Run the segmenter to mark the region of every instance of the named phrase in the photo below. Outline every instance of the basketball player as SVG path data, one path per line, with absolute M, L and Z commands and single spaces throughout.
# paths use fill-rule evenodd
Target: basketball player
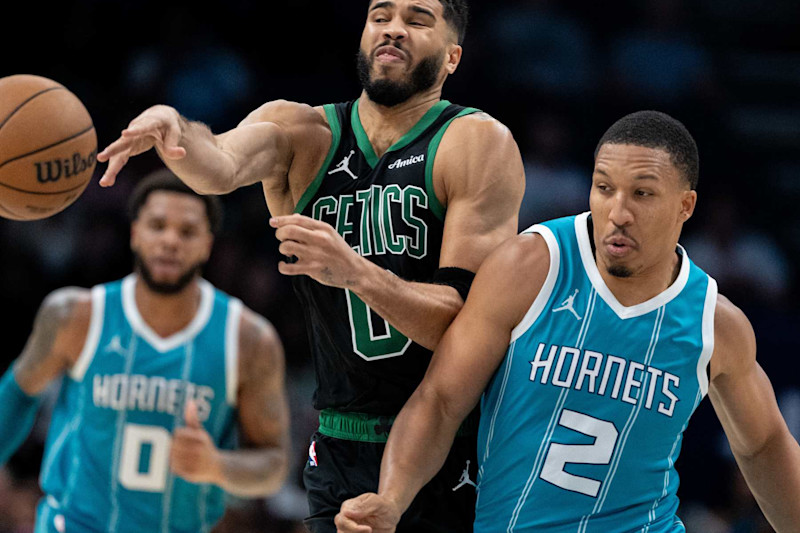
M 334 532 L 334 517 L 345 499 L 377 488 L 380 460 L 395 415 L 422 379 L 433 349 L 464 302 L 476 269 L 493 248 L 516 234 L 517 216 L 524 188 L 524 175 L 520 152 L 509 130 L 486 114 L 441 100 L 442 86 L 461 60 L 467 9 L 463 0 L 371 0 L 360 46 L 359 69 L 364 89 L 359 100 L 316 108 L 286 101 L 269 102 L 250 114 L 235 130 L 215 136 L 205 126 L 182 118 L 175 109 L 158 105 L 135 118 L 119 138 L 97 157 L 109 163 L 101 184 L 110 186 L 129 157 L 154 147 L 168 166 L 196 191 L 218 194 L 261 182 L 282 253 L 293 259 L 279 265 L 279 271 L 292 277 L 305 310 L 317 380 L 313 406 L 321 411 L 319 432 L 312 439 L 304 477 L 311 511 L 306 523 L 313 533 Z M 471 528 L 475 491 L 468 483 L 455 490 L 469 461 L 475 478 L 475 418 L 468 419 L 442 472 L 415 502 L 401 527 L 414 532 L 467 531 Z
M 287 470 L 287 402 L 284 391 L 284 363 L 281 343 L 270 323 L 199 277 L 201 268 L 208 258 L 221 211 L 217 198 L 199 196 L 165 169 L 141 181 L 131 198 L 131 245 L 136 265 L 134 273 L 124 279 L 90 289 L 66 288 L 55 291 L 42 304 L 26 347 L 0 384 L 0 464 L 4 463 L 29 432 L 39 404 L 37 396 L 52 381 L 63 376 L 59 397 L 53 412 L 41 471 L 44 498 L 38 507 L 36 532 L 208 532 L 225 511 L 225 491 L 242 497 L 266 495 L 280 488 Z
M 378 494 L 366 494 L 345 503 L 336 521 L 341 532 L 390 533 L 416 492 L 440 467 L 459 424 L 483 395 L 479 439 L 479 474 L 475 532 L 558 533 L 685 532 L 676 514 L 678 479 L 674 466 L 689 418 L 703 397 L 709 395 L 747 482 L 770 523 L 779 533 L 799 531 L 800 515 L 800 448 L 789 432 L 777 406 L 770 382 L 756 361 L 755 337 L 747 317 L 717 290 L 716 282 L 693 263 L 678 242 L 682 227 L 695 210 L 699 158 L 693 138 L 679 122 L 659 112 L 644 111 L 621 118 L 600 140 L 595 158 L 589 213 L 538 224 L 497 248 L 479 270 L 468 301 L 439 344 L 427 375 L 396 420 L 384 456 Z

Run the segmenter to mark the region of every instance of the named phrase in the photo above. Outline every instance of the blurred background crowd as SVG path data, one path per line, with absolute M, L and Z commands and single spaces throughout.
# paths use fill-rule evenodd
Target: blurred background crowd
M 683 121 L 698 141 L 701 159 L 698 211 L 685 227 L 682 243 L 691 258 L 719 281 L 720 290 L 746 311 L 757 333 L 760 362 L 772 380 L 783 412 L 795 436 L 800 438 L 800 340 L 796 335 L 800 325 L 798 270 L 800 263 L 800 4 L 797 0 L 621 0 L 614 2 L 567 0 L 474 0 L 462 66 L 445 85 L 445 99 L 482 109 L 510 126 L 522 150 L 528 178 L 519 229 L 543 220 L 586 210 L 595 144 L 607 127 L 624 114 L 641 109 L 660 109 Z M 243 0 L 204 3 L 115 0 L 71 0 L 45 6 L 32 2 L 4 7 L 0 76 L 27 72 L 59 80 L 82 99 L 93 116 L 101 148 L 111 142 L 135 115 L 152 104 L 165 103 L 220 132 L 235 126 L 250 110 L 279 97 L 316 105 L 353 99 L 360 93 L 354 61 L 367 8 L 366 0 L 300 0 L 260 3 Z M 305 505 L 301 476 L 317 415 L 310 406 L 313 385 L 304 320 L 289 280 L 277 273 L 279 254 L 259 185 L 223 197 L 227 217 L 204 276 L 274 322 L 285 344 L 293 415 L 293 471 L 282 492 L 265 500 L 235 501 L 217 532 L 300 532 Z M 124 276 L 131 269 L 125 201 L 136 180 L 159 165 L 156 157 L 144 156 L 130 163 L 113 189 L 97 187 L 101 166 L 83 196 L 63 213 L 39 222 L 0 221 L 0 298 L 3 310 L 0 372 L 20 353 L 41 300 L 50 290 L 67 285 L 89 286 Z M 702 403 L 686 432 L 680 462 L 682 508 L 678 511 L 692 533 L 761 533 L 770 531 L 736 468 L 709 401 Z M 0 533 L 31 532 L 34 505 L 39 496 L 37 477 L 47 423 L 46 408 L 32 435 L 0 475 Z

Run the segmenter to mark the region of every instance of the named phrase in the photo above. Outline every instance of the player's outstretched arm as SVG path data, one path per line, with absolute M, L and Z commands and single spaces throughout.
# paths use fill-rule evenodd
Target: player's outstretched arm
M 512 331 L 522 320 L 544 283 L 549 267 L 549 254 L 544 240 L 539 235 L 522 235 L 506 242 L 490 255 L 478 271 L 472 290 L 463 308 L 445 334 L 437 348 L 425 377 L 401 411 L 392 427 L 382 462 L 378 494 L 366 494 L 344 502 L 335 523 L 341 532 L 391 532 L 402 514 L 409 506 L 418 492 L 441 468 L 452 444 L 459 426 L 476 405 L 487 384 L 501 362 L 509 345 Z
M 89 290 L 75 288 L 64 288 L 53 292 L 44 300 L 37 313 L 32 330 L 22 353 L 0 381 L 0 427 L 4 428 L 0 435 L 0 464 L 4 464 L 22 443 L 32 428 L 39 405 L 37 395 L 43 391 L 49 383 L 65 372 L 76 360 L 86 339 L 91 316 L 91 300 Z
M 310 106 L 286 101 L 275 101 L 267 104 L 254 111 L 235 128 L 225 133 L 214 135 L 206 125 L 183 117 L 175 108 L 163 105 L 153 106 L 134 118 L 118 139 L 98 154 L 97 161 L 109 163 L 100 181 L 100 186 L 110 186 L 114 184 L 119 173 L 130 158 L 154 148 L 167 166 L 190 187 L 200 194 L 224 194 L 244 186 L 273 178 L 285 180 L 297 149 L 313 154 L 324 151 L 330 143 L 331 133 L 321 113 Z
M 288 406 L 284 385 L 284 358 L 282 345 L 273 327 L 263 318 L 245 308 L 242 316 L 240 334 L 238 406 L 241 449 L 229 451 L 217 449 L 197 417 L 196 405 L 188 404 L 186 414 L 186 426 L 175 431 L 171 453 L 171 468 L 175 473 L 191 482 L 217 484 L 230 493 L 243 497 L 258 497 L 276 492 L 284 482 L 288 468 Z
M 709 396 L 725 431 L 737 462 L 748 485 L 768 521 L 778 533 L 797 532 L 800 521 L 800 447 L 791 434 L 779 410 L 770 381 L 756 360 L 756 344 L 754 332 L 746 316 L 728 300 L 720 295 L 717 306 L 715 320 L 715 347 L 711 362 L 711 378 Z

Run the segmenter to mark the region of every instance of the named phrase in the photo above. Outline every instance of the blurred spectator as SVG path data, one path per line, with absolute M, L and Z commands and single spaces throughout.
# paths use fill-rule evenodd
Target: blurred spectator
M 672 105 L 713 94 L 714 80 L 713 67 L 710 54 L 689 27 L 686 20 L 687 6 L 683 0 L 645 0 L 639 4 L 643 12 L 641 22 L 615 38 L 611 46 L 609 64 L 611 71 L 612 95 L 617 99 L 621 98 L 658 105 Z
M 570 139 L 574 132 L 566 117 L 560 114 L 545 112 L 529 119 L 529 141 L 522 147 L 526 179 L 526 187 L 519 216 L 519 227 L 521 231 L 538 222 L 582 212 L 588 210 L 588 198 L 591 179 L 591 168 L 582 168 L 570 159 Z
M 719 194 L 708 199 L 709 205 L 703 210 L 706 214 L 701 228 L 682 241 L 690 258 L 718 281 L 720 291 L 740 306 L 760 305 L 772 306 L 781 305 L 788 294 L 790 270 L 784 252 L 770 235 L 750 225 L 747 221 L 747 214 L 735 197 L 729 194 Z
M 503 3 L 487 21 L 490 29 L 487 33 L 492 53 L 489 58 L 492 62 L 485 66 L 493 72 L 493 79 L 505 87 L 510 86 L 550 94 L 573 96 L 585 95 L 593 90 L 595 83 L 595 60 L 589 34 L 578 20 L 560 12 L 557 7 L 558 3 L 550 0 L 517 0 Z

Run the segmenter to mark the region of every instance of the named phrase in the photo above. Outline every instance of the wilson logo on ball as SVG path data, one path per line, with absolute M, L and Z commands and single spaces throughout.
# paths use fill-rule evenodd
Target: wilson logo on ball
M 89 169 L 94 169 L 97 151 L 93 150 L 87 157 L 83 157 L 80 153 L 74 153 L 71 159 L 57 159 L 48 161 L 34 162 L 37 174 L 37 179 L 40 183 L 55 182 L 59 181 L 62 177 L 66 179 L 79 175 Z

